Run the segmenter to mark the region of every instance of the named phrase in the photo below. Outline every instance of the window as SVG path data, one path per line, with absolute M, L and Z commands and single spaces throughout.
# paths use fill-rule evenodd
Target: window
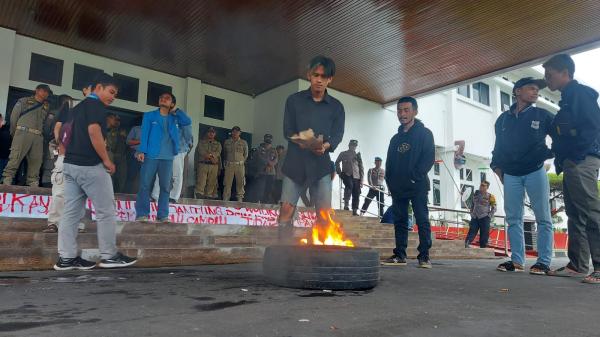
M 119 88 L 117 98 L 129 101 L 136 102 L 138 101 L 139 79 L 116 73 L 114 73 L 114 77 L 117 83 Z
M 468 181 L 473 181 L 472 172 L 472 170 L 467 168 L 465 171 L 466 173 L 466 177 L 464 178 Z
M 172 93 L 172 87 L 164 85 L 149 81 L 148 84 L 147 95 L 147 99 L 146 104 L 149 105 L 154 106 L 158 106 L 159 97 L 163 94 L 169 92 L 167 93 Z
M 434 175 L 435 175 L 439 176 L 440 174 L 440 164 L 437 162 L 435 162 L 433 168 L 434 166 Z
M 224 120 L 224 107 L 225 101 L 222 99 L 206 95 L 204 105 L 204 116 L 210 118 L 218 119 L 220 120 Z
M 436 179 L 434 179 L 433 182 L 433 205 L 436 206 L 440 206 L 441 204 L 441 195 L 440 180 Z
M 473 201 L 473 197 L 474 187 L 471 185 L 461 184 L 461 207 L 464 209 L 470 209 L 471 206 Z
M 488 106 L 490 105 L 489 98 L 489 87 L 486 83 L 478 82 L 473 84 L 473 100 L 486 105 Z
M 486 172 L 480 172 L 480 182 L 487 181 L 487 179 Z
M 462 167 L 459 171 L 460 175 L 460 180 L 464 180 L 464 170 Z
M 468 98 L 470 97 L 470 86 L 468 85 L 464 85 L 466 86 L 461 86 L 457 88 L 457 93 L 461 95 Z
M 510 109 L 511 103 L 511 95 L 510 95 L 507 93 L 501 91 L 500 94 L 500 107 L 501 111 L 507 111 Z
M 72 88 L 79 91 L 83 89 L 87 85 L 91 83 L 98 75 L 103 73 L 103 70 L 83 65 L 75 63 L 74 68 Z
M 32 53 L 29 72 L 29 80 L 39 82 L 61 86 L 62 84 L 62 77 L 64 60 L 54 58 L 38 54 Z

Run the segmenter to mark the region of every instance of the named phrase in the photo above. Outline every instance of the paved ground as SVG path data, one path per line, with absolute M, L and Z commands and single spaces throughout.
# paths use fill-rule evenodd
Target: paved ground
M 406 267 L 383 267 L 379 286 L 370 291 L 352 292 L 324 292 L 278 288 L 264 282 L 261 275 L 261 266 L 256 264 L 154 269 L 132 269 L 116 271 L 97 270 L 86 272 L 28 272 L 0 273 L 0 336 L 303 336 L 528 336 L 600 336 L 600 286 L 581 284 L 579 279 L 562 279 L 524 274 L 506 274 L 493 271 L 498 261 L 435 261 L 433 270 L 416 269 L 414 262 Z

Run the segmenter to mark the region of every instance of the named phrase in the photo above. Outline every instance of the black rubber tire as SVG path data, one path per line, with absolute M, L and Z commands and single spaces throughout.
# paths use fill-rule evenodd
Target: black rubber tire
M 314 289 L 345 290 L 370 289 L 376 286 L 379 280 L 379 253 L 373 249 L 331 246 L 315 246 L 311 245 L 301 246 L 281 246 L 270 246 L 266 248 L 263 261 L 263 270 L 265 277 L 270 283 L 280 286 L 293 288 Z

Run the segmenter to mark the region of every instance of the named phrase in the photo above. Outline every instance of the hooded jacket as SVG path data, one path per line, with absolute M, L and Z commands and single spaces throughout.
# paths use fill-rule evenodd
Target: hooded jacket
M 167 128 L 168 134 L 163 134 L 163 131 L 160 110 L 157 109 L 144 114 L 141 129 L 140 143 L 137 151 L 146 154 L 150 159 L 155 157 L 160 153 L 161 139 L 168 136 L 173 144 L 174 156 L 179 153 L 180 146 L 179 141 L 180 137 L 179 128 L 187 126 L 191 124 L 191 119 L 182 110 L 178 109 L 176 110 L 176 114 L 170 113 L 167 116 Z
M 556 155 L 555 164 L 558 173 L 562 172 L 562 165 L 565 159 L 570 159 L 576 163 L 582 161 L 588 155 L 600 156 L 600 109 L 598 105 L 598 93 L 593 89 L 587 86 L 580 84 L 575 80 L 571 80 L 561 92 L 561 100 L 559 104 L 560 109 L 554 119 L 552 126 L 551 134 L 553 141 L 552 148 Z
M 492 155 L 492 160 L 490 165 L 492 169 L 500 168 L 504 173 L 515 176 L 523 176 L 535 171 L 542 167 L 545 160 L 553 157 L 552 153 L 546 144 L 546 137 L 550 132 L 553 116 L 551 113 L 544 109 L 529 105 L 518 113 L 515 113 L 516 108 L 516 104 L 513 104 L 510 109 L 501 114 L 496 121 L 495 126 L 496 139 Z
M 393 197 L 401 198 L 417 196 L 417 194 L 429 191 L 430 187 L 429 179 L 427 174 L 431 169 L 434 163 L 435 157 L 435 148 L 433 135 L 431 131 L 425 127 L 423 123 L 417 119 L 412 127 L 405 133 L 402 126 L 399 127 L 398 132 L 390 141 L 386 161 L 386 174 L 385 179 L 388 186 L 389 190 Z

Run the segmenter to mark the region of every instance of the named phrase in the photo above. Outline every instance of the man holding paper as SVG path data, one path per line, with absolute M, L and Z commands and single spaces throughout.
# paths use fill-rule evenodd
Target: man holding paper
M 301 192 L 308 188 L 318 214 L 320 210 L 331 210 L 331 162 L 330 153 L 334 151 L 343 138 L 344 131 L 345 115 L 344 107 L 339 101 L 328 94 L 326 89 L 331 82 L 335 73 L 335 64 L 332 59 L 322 56 L 316 56 L 310 62 L 308 66 L 307 78 L 310 82 L 310 89 L 290 95 L 286 102 L 283 127 L 284 135 L 288 140 L 288 150 L 282 170 L 284 176 L 283 181 L 280 212 L 278 220 L 279 226 L 279 240 L 284 243 L 293 243 L 293 217 Z

